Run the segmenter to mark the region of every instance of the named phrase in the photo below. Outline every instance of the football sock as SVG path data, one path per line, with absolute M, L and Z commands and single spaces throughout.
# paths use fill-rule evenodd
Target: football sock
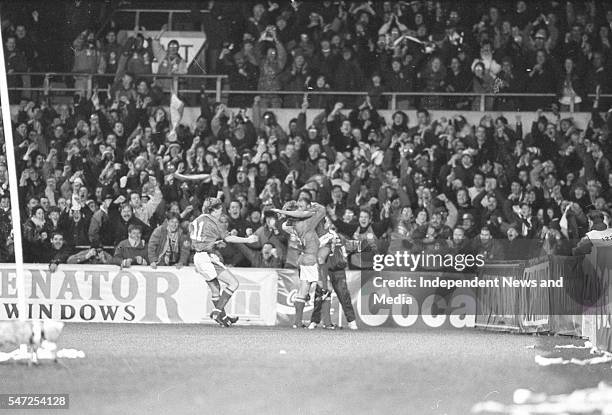
M 305 304 L 305 302 L 304 298 L 297 297 L 294 302 L 295 310 L 295 318 L 294 322 L 297 326 L 301 326 L 302 324 L 303 312 Z
M 218 305 L 220 298 L 221 297 L 213 297 L 212 300 L 213 306 L 214 304 L 215 309 L 220 310 L 221 316 L 221 318 L 223 318 L 227 315 L 226 314 L 224 309 L 219 307 Z
M 322 302 L 321 309 L 321 314 L 322 320 L 324 325 L 327 326 L 331 325 L 331 318 L 330 314 L 331 308 L 331 296 L 327 296 Z M 323 290 L 326 291 L 328 290 Z
M 315 296 L 313 304 L 313 310 L 311 316 L 311 322 L 313 322 L 319 324 L 321 321 L 321 314 L 322 298 L 323 292 L 321 287 L 317 285 L 315 288 Z
M 233 294 L 233 291 L 226 287 L 227 288 L 224 288 L 218 301 L 216 305 L 216 309 L 223 310 L 225 306 Z
M 329 266 L 326 261 L 324 264 L 320 264 L 319 267 L 319 281 L 322 281 L 324 286 L 325 286 L 327 281 L 329 270 Z
M 207 282 L 212 292 L 220 292 L 220 284 L 218 279 L 216 278 L 215 278 Z M 220 297 L 221 296 L 217 295 L 211 298 L 211 300 L 213 304 L 215 309 L 219 310 L 221 313 L 221 317 L 225 316 L 225 312 L 224 309 L 219 307 L 218 304 Z

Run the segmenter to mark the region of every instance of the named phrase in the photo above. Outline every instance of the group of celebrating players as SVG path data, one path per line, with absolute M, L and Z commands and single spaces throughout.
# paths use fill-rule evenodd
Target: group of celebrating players
M 305 198 L 301 198 L 297 201 L 289 201 L 280 209 L 270 209 L 283 222 L 282 227 L 283 231 L 295 236 L 300 245 L 300 255 L 298 259 L 300 284 L 294 301 L 295 313 L 293 328 L 304 328 L 315 329 L 323 320 L 323 328 L 334 329 L 330 316 L 331 302 L 331 291 L 328 287 L 327 281 L 329 277 L 347 318 L 349 329 L 356 330 L 355 314 L 343 274 L 338 276 L 338 271 L 344 272 L 346 265 L 346 250 L 339 235 L 334 231 L 331 222 L 326 220 L 326 208 Z M 230 234 L 221 219 L 224 214 L 222 200 L 210 197 L 203 202 L 202 214 L 189 225 L 189 232 L 195 254 L 194 263 L 197 272 L 203 276 L 209 287 L 214 308 L 209 317 L 223 327 L 230 327 L 238 321 L 238 317 L 227 315 L 224 308 L 239 285 L 237 278 L 224 264 L 220 250 L 228 243 L 245 244 L 257 242 L 258 236 L 239 237 Z M 309 326 L 303 324 L 303 312 L 313 286 L 315 286 L 314 306 Z M 221 290 L 221 282 L 225 286 Z

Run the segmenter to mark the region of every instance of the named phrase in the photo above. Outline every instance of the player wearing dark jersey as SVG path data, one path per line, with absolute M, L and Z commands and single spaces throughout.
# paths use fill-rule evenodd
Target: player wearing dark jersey
M 296 312 L 293 328 L 302 327 L 302 320 L 303 312 L 307 297 L 312 286 L 315 283 L 319 284 L 321 280 L 320 275 L 320 271 L 317 257 L 320 246 L 319 239 L 317 232 L 317 227 L 326 215 L 325 207 L 315 203 L 310 204 L 310 201 L 301 197 L 295 205 L 286 209 L 272 209 L 273 212 L 295 219 L 284 225 L 283 228 L 286 232 L 295 234 L 300 242 L 302 251 L 298 259 L 300 285 L 296 299 L 294 303 Z
M 331 223 L 328 217 L 317 226 L 317 234 L 319 238 L 319 248 L 317 254 L 317 260 L 320 274 L 320 278 L 319 282 L 315 288 L 315 295 L 313 305 L 313 311 L 308 329 L 313 330 L 322 322 L 325 329 L 335 329 L 336 327 L 331 321 L 331 291 L 328 284 L 329 269 L 327 260 L 331 252 L 331 247 L 329 235 L 329 227 Z
M 207 198 L 203 204 L 202 210 L 203 214 L 190 223 L 189 228 L 192 245 L 196 252 L 194 256 L 194 264 L 197 272 L 201 274 L 207 282 L 211 291 L 212 301 L 215 308 L 209 316 L 221 325 L 228 326 L 237 320 L 226 316 L 224 308 L 227 303 L 239 285 L 237 278 L 232 273 L 223 263 L 219 249 L 225 248 L 225 243 L 253 243 L 258 241 L 256 234 L 245 238 L 231 235 L 227 232 L 227 227 L 222 224 L 220 220 L 223 213 L 223 204 L 218 198 Z M 226 285 L 221 291 L 220 281 Z
M 353 307 L 350 293 L 348 289 L 346 279 L 347 253 L 342 237 L 337 234 L 331 222 L 327 216 L 324 227 L 324 233 L 320 238 L 321 247 L 319 251 L 319 260 L 324 260 L 326 264 L 323 277 L 326 283 L 328 277 L 341 305 L 348 323 L 348 328 L 352 330 L 358 329 L 355 319 L 355 312 Z M 319 294 L 315 293 L 315 299 L 309 329 L 314 329 L 323 320 L 324 328 L 329 328 L 331 299 L 329 295 Z M 319 301 L 317 301 L 317 295 L 319 295 Z M 331 327 L 336 328 L 332 324 Z

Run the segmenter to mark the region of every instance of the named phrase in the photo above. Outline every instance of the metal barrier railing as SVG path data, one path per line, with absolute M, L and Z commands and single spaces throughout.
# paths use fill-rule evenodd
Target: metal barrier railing
M 87 98 L 91 97 L 96 87 L 95 80 L 104 79 L 114 80 L 117 76 L 116 74 L 101 74 L 62 72 L 16 72 L 6 75 L 9 82 L 12 78 L 21 77 L 39 77 L 43 78 L 43 85 L 34 87 L 9 87 L 9 91 L 40 92 L 47 94 L 54 91 L 59 92 L 70 92 L 75 93 L 83 91 L 79 88 L 69 87 L 59 87 L 51 86 L 51 82 L 53 78 L 77 77 L 86 79 L 86 86 L 85 90 Z M 170 80 L 172 83 L 172 90 L 178 91 L 184 93 L 200 93 L 202 89 L 192 90 L 180 88 L 180 81 L 184 80 L 197 79 L 202 81 L 215 80 L 215 89 L 204 89 L 207 94 L 214 93 L 216 101 L 221 101 L 222 97 L 223 81 L 229 77 L 226 75 L 192 75 L 188 74 L 174 75 L 152 74 L 139 74 L 137 78 L 150 79 L 154 81 L 159 80 Z
M 312 96 L 368 96 L 368 91 L 297 90 L 260 91 L 256 90 L 232 90 L 224 87 L 224 82 L 228 79 L 228 75 L 171 75 L 143 74 L 136 77 L 155 80 L 172 80 L 171 89 L 183 94 L 191 94 L 204 92 L 209 95 L 214 93 L 215 101 L 220 102 L 227 96 L 301 96 L 305 94 Z M 380 96 L 391 99 L 389 109 L 393 110 L 397 109 L 398 100 L 423 97 L 470 98 L 479 98 L 479 111 L 486 111 L 487 99 L 512 98 L 520 99 L 531 98 L 555 98 L 559 95 L 552 93 L 491 93 L 469 92 L 454 93 L 450 92 L 412 92 L 383 92 Z M 58 77 L 84 77 L 87 81 L 85 90 L 87 97 L 91 97 L 96 88 L 95 80 L 105 78 L 116 78 L 115 74 L 66 73 L 58 72 L 48 73 L 40 72 L 28 72 L 7 74 L 8 80 L 12 77 L 25 76 L 44 77 L 43 86 L 30 87 L 9 87 L 9 91 L 38 92 L 48 95 L 52 92 L 66 92 L 71 93 L 82 92 L 82 89 L 76 88 L 51 86 L 51 79 Z M 203 81 L 214 80 L 215 84 L 215 89 L 191 89 L 182 87 L 182 82 L 195 79 Z M 593 99 L 612 98 L 612 94 L 589 94 L 585 97 Z M 575 112 L 577 104 L 572 96 L 569 107 L 569 112 Z

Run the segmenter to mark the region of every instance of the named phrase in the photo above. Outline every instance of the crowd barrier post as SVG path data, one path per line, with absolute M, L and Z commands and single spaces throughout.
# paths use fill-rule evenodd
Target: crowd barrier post
M 179 79 L 177 75 L 173 75 L 172 80 L 172 91 L 174 91 L 178 92 L 179 84 Z
M 215 101 L 217 102 L 221 102 L 222 92 L 222 78 L 220 77 L 216 77 L 215 80 L 216 80 L 215 93 Z
M 93 92 L 93 75 L 91 74 L 89 74 L 87 78 L 87 97 L 88 101 L 92 96 Z
M 566 256 L 550 255 L 550 270 L 551 278 L 563 278 L 564 286 L 562 290 L 558 289 L 551 289 L 549 293 L 550 303 L 550 312 L 549 323 L 551 332 L 557 334 L 583 337 L 587 337 L 588 329 L 583 323 L 583 304 L 587 287 L 585 286 L 586 276 L 583 270 L 583 259 L 576 256 Z
M 585 256 L 585 273 L 591 272 L 588 291 L 589 295 L 588 302 L 589 306 L 585 315 L 590 321 L 592 337 L 588 338 L 598 349 L 612 352 L 612 247 L 600 247 L 594 249 L 594 255 L 589 255 Z

